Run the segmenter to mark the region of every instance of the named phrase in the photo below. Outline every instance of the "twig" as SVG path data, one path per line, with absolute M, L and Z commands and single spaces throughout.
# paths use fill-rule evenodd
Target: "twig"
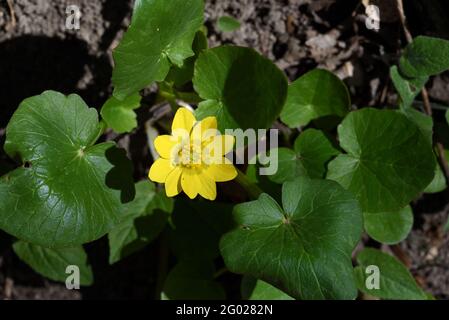
M 7 0 L 8 7 L 10 12 L 11 20 L 10 24 L 8 25 L 6 29 L 9 30 L 14 29 L 16 25 L 16 20 L 15 13 L 14 9 L 13 2 L 12 0 Z
M 411 34 L 407 26 L 403 6 L 403 1 L 401 0 L 397 0 L 397 7 L 401 23 L 402 24 L 405 36 L 408 43 L 412 42 L 413 39 Z
M 5 279 L 4 290 L 4 299 L 6 300 L 10 300 L 12 296 L 13 285 L 14 283 L 12 279 L 8 277 Z
M 435 143 L 438 160 L 440 166 L 444 174 L 447 186 L 449 186 L 449 166 L 445 154 L 443 145 L 439 142 L 436 141 Z M 407 26 L 406 20 L 403 7 L 403 0 L 397 0 L 397 7 L 399 14 L 401 22 L 407 42 L 411 43 L 413 40 L 412 36 Z M 421 92 L 425 112 L 428 116 L 432 117 L 432 110 L 427 90 L 425 84 Z
M 432 110 L 428 94 L 427 90 L 424 86 L 421 92 L 421 93 L 421 94 L 423 101 L 425 112 L 427 115 L 432 116 Z

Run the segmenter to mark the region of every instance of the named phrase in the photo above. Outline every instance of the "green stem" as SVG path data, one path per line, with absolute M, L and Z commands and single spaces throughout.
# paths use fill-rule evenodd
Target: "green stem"
M 172 101 L 177 97 L 172 93 L 167 91 L 161 90 L 160 89 L 158 93 L 161 98 L 168 101 Z
M 100 119 L 99 125 L 100 127 L 97 133 L 97 134 L 94 139 L 92 139 L 90 144 L 88 145 L 90 146 L 95 144 L 98 140 L 105 132 L 108 126 L 106 122 L 102 119 L 101 121 Z
M 196 92 L 185 92 L 177 91 L 175 90 L 174 92 L 177 97 L 182 100 L 188 103 L 197 104 L 202 101 L 203 101 Z
M 238 174 L 235 180 L 246 190 L 249 196 L 253 199 L 257 199 L 263 192 L 255 183 L 251 182 L 248 178 L 243 172 L 236 168 Z

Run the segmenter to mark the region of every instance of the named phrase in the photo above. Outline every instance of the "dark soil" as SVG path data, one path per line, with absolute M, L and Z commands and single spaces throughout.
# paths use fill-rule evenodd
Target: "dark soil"
M 356 0 L 207 0 L 206 22 L 209 32 L 211 46 L 230 43 L 252 47 L 271 59 L 293 80 L 313 68 L 320 67 L 333 71 L 348 84 L 355 106 L 387 106 L 395 104 L 397 97 L 389 80 L 389 66 L 395 63 L 405 43 L 401 25 L 391 0 L 372 1 L 380 5 L 382 21 L 378 33 L 365 27 L 364 4 Z M 4 144 L 4 128 L 13 112 L 24 98 L 52 89 L 65 93 L 79 93 L 90 106 L 99 108 L 111 93 L 112 50 L 118 42 L 130 20 L 132 0 L 14 0 L 11 9 L 6 0 L 0 0 L 0 145 Z M 12 238 L 0 231 L 0 298 L 15 299 L 56 299 L 153 298 L 157 260 L 157 243 L 113 266 L 107 264 L 107 240 L 103 239 L 87 246 L 96 277 L 94 286 L 77 291 L 69 291 L 61 284 L 44 279 L 20 261 L 11 251 Z M 427 290 L 439 298 L 449 298 L 449 235 L 441 230 L 448 217 L 448 199 L 445 193 L 423 196 L 414 203 L 415 223 L 413 232 L 400 246 L 412 272 Z M 448 3 L 443 0 L 407 0 L 405 10 L 412 35 L 423 34 L 449 38 Z M 430 81 L 429 90 L 432 101 L 445 106 L 449 105 L 449 76 L 445 74 Z M 140 130 L 131 136 L 127 135 L 116 137 L 119 143 L 129 150 L 145 150 L 146 139 Z M 69 4 L 79 5 L 82 13 L 80 30 L 65 30 L 66 8 Z M 231 33 L 221 33 L 216 28 L 216 20 L 223 15 L 233 16 L 242 22 L 241 28 Z M 135 167 L 135 179 L 142 179 L 149 164 L 148 151 L 131 154 Z M 15 166 L 0 150 L 0 174 Z M 443 111 L 435 108 L 437 127 L 443 122 Z M 148 110 L 140 111 L 142 118 L 148 117 Z

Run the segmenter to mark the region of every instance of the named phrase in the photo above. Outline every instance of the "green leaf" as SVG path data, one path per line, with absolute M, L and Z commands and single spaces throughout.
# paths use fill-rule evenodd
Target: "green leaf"
M 228 204 L 216 202 L 211 203 L 207 202 L 194 202 L 178 199 L 175 204 L 175 208 L 172 218 L 174 228 L 170 233 L 170 242 L 173 253 L 180 259 L 190 258 L 194 257 L 200 259 L 213 259 L 219 256 L 219 249 L 218 245 L 220 237 L 231 228 L 233 224 L 231 215 L 232 211 L 232 206 Z
M 429 141 L 423 135 L 419 127 L 409 120 L 401 113 L 389 110 L 378 110 L 370 108 L 365 108 L 358 111 L 350 113 L 344 120 L 338 129 L 340 144 L 347 154 L 340 155 L 329 163 L 328 179 L 337 181 L 345 188 L 351 191 L 358 199 L 364 212 L 384 212 L 402 209 L 432 181 L 434 174 L 435 158 Z
M 218 30 L 219 30 L 223 32 L 231 32 L 237 30 L 241 26 L 240 22 L 236 19 L 232 17 L 228 16 L 223 16 L 219 18 L 217 24 Z
M 192 44 L 195 34 L 202 27 L 204 6 L 203 0 L 136 0 L 131 25 L 113 54 L 115 63 L 112 78 L 114 86 L 114 95 L 117 99 L 122 100 L 129 95 L 138 91 L 155 81 L 163 81 L 168 74 L 171 64 L 182 66 L 184 59 L 194 55 Z
M 367 232 L 372 238 L 379 242 L 387 244 L 395 244 L 400 242 L 405 239 L 411 230 L 413 225 L 413 213 L 410 206 L 408 206 L 398 211 L 392 212 L 364 213 L 364 225 Z
M 187 84 L 192 80 L 194 71 L 194 66 L 199 54 L 204 50 L 208 49 L 208 40 L 206 34 L 201 30 L 196 33 L 193 44 L 193 49 L 195 56 L 187 58 L 184 63 L 181 67 L 173 65 L 170 71 L 165 80 L 165 81 L 173 83 L 174 88 L 180 88 Z
M 80 285 L 90 286 L 93 282 L 93 273 L 89 264 L 87 256 L 82 246 L 72 247 L 73 248 L 52 249 L 43 247 L 23 241 L 18 241 L 13 244 L 13 249 L 17 256 L 34 270 L 40 274 L 52 280 L 56 281 L 65 282 L 70 273 L 66 273 L 67 266 L 78 266 L 80 273 Z
M 118 133 L 130 132 L 137 127 L 136 113 L 133 110 L 139 107 L 140 103 L 141 97 L 139 93 L 135 93 L 127 97 L 122 101 L 112 97 L 107 100 L 103 106 L 101 110 L 101 115 L 111 129 Z
M 165 282 L 163 291 L 166 297 L 171 300 L 223 300 L 226 298 L 224 290 L 221 285 L 213 279 L 215 269 L 213 263 L 210 261 L 198 259 L 190 259 L 188 260 L 183 260 L 176 265 L 170 272 L 167 277 Z
M 435 175 L 431 183 L 427 186 L 423 192 L 432 194 L 433 193 L 437 193 L 442 191 L 446 189 L 447 185 L 446 183 L 446 179 L 442 170 L 439 164 L 437 163 L 435 167 Z
M 312 120 L 325 116 L 334 115 L 342 118 L 349 112 L 351 104 L 349 93 L 344 83 L 336 76 L 328 71 L 320 69 L 316 69 L 307 73 L 296 80 L 289 86 L 287 99 L 281 114 L 281 120 L 291 128 L 307 125 Z
M 236 205 L 234 209 L 234 217 L 239 227 L 223 236 L 220 247 L 225 263 L 232 272 L 246 274 L 270 283 L 295 298 L 300 299 L 354 299 L 357 293 L 352 272 L 351 253 L 360 238 L 362 229 L 362 214 L 358 203 L 350 193 L 334 182 L 326 180 L 311 180 L 306 177 L 284 183 L 282 196 L 283 210 L 268 194 L 262 194 L 258 200 Z
M 273 286 L 264 281 L 253 278 L 248 276 L 244 276 L 242 280 L 241 290 L 243 299 L 248 300 L 295 300 L 287 294 Z
M 426 193 L 437 193 L 442 191 L 446 189 L 447 187 L 446 179 L 443 171 L 442 169 L 436 158 L 435 165 L 435 175 L 432 181 L 426 188 L 424 191 Z M 446 160 L 448 160 L 449 158 L 449 152 L 448 150 L 444 150 L 444 152 Z
M 0 228 L 20 239 L 47 247 L 71 247 L 97 239 L 109 232 L 118 221 L 122 203 L 131 200 L 134 195 L 134 187 L 131 174 L 132 167 L 123 150 L 116 149 L 114 143 L 103 143 L 94 145 L 100 131 L 96 109 L 89 109 L 78 95 L 65 96 L 53 91 L 47 91 L 42 94 L 24 100 L 11 118 L 6 131 L 5 150 L 11 158 L 19 160 L 23 165 L 0 179 Z
M 357 259 L 358 265 L 354 271 L 359 290 L 369 295 L 386 299 L 422 300 L 427 300 L 427 295 L 416 283 L 409 271 L 395 258 L 378 250 L 370 248 L 366 248 L 358 254 Z M 379 269 L 379 289 L 372 288 L 373 272 L 368 267 L 373 265 Z
M 410 78 L 417 78 L 435 75 L 449 69 L 449 41 L 441 39 L 424 36 L 417 36 L 405 49 L 400 61 L 400 69 L 401 73 Z
M 326 165 L 333 157 L 339 154 L 339 152 L 332 144 L 323 132 L 315 129 L 308 129 L 299 135 L 294 144 L 294 151 L 286 148 L 278 148 L 278 171 L 273 175 L 269 176 L 269 179 L 278 183 L 282 183 L 288 180 L 291 180 L 299 176 L 306 176 L 312 178 L 324 178 L 326 171 Z
M 419 94 L 424 86 L 428 80 L 428 76 L 422 76 L 417 78 L 409 79 L 404 78 L 399 72 L 397 66 L 392 66 L 390 69 L 390 76 L 395 87 L 401 99 L 400 107 L 403 109 L 409 108 L 412 104 L 417 95 Z
M 427 138 L 428 142 L 432 145 L 433 141 L 433 121 L 432 117 L 425 114 L 417 110 L 410 108 L 405 108 L 407 109 L 402 109 L 398 112 L 402 112 L 406 117 L 417 125 L 421 131 L 423 135 Z
M 278 116 L 285 101 L 287 90 L 287 80 L 284 74 L 270 61 L 252 49 L 232 46 L 224 46 L 206 50 L 201 53 L 195 65 L 193 84 L 200 97 L 206 100 L 199 105 L 196 116 L 200 118 L 212 115 L 217 117 L 220 131 L 228 128 L 232 129 L 240 127 L 244 129 L 251 128 L 269 128 Z
M 164 191 L 155 191 L 154 184 L 149 181 L 141 181 L 136 184 L 136 196 L 133 201 L 124 205 L 120 222 L 108 235 L 110 248 L 109 263 L 112 264 L 141 249 L 154 240 L 161 232 L 165 226 L 169 215 L 173 209 L 173 199 L 167 198 Z

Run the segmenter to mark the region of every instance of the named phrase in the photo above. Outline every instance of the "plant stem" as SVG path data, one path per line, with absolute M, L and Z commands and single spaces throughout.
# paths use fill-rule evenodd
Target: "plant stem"
M 99 129 L 96 136 L 92 139 L 90 144 L 88 145 L 90 146 L 94 145 L 98 140 L 105 132 L 107 128 L 108 127 L 106 122 L 102 119 L 99 123 L 100 128 Z
M 251 182 L 248 178 L 243 172 L 236 168 L 238 174 L 235 180 L 246 190 L 249 196 L 253 199 L 257 199 L 263 192 L 255 183 Z

